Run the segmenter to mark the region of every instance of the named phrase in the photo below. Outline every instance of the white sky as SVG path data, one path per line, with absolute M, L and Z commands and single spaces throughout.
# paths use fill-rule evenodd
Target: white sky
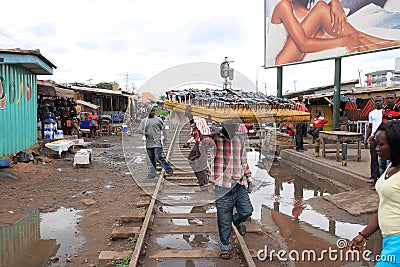
M 112 1 L 94 0 L 81 0 L 59 1 L 41 0 L 35 1 L 21 0 L 2 2 L 2 14 L 0 18 L 0 47 L 6 49 L 18 47 L 24 49 L 39 49 L 44 56 L 57 66 L 52 76 L 41 76 L 42 79 L 52 79 L 59 83 L 70 82 L 81 82 L 95 84 L 101 82 L 118 82 L 122 88 L 134 85 L 138 88 L 154 75 L 166 69 L 182 64 L 196 62 L 208 62 L 220 64 L 225 56 L 234 61 L 234 68 L 246 76 L 255 83 L 258 76 L 259 91 L 263 91 L 266 85 L 268 94 L 276 94 L 276 69 L 264 70 L 258 67 L 263 66 L 263 14 L 264 0 L 245 1 L 233 0 L 210 0 L 194 1 L 172 0 L 116 0 Z M 334 71 L 334 61 L 322 62 L 284 68 L 284 91 L 294 91 L 294 82 L 299 90 L 333 83 Z M 366 72 L 384 69 L 394 69 L 395 62 L 394 58 L 400 56 L 399 49 L 382 53 L 351 57 L 343 60 L 342 81 L 358 78 L 358 70 L 362 68 L 361 76 Z

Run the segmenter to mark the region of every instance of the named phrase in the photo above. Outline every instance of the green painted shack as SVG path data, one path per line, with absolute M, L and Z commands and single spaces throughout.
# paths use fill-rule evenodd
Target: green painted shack
M 0 146 L 0 157 L 18 152 L 28 148 L 37 142 L 37 75 L 51 75 L 56 67 L 37 50 L 5 49 L 0 49 Z

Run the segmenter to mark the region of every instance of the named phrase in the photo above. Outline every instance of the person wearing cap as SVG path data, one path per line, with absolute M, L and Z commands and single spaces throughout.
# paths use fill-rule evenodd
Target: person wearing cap
M 155 171 L 157 160 L 165 170 L 165 175 L 170 177 L 173 173 L 173 169 L 167 162 L 163 156 L 163 143 L 166 143 L 167 139 L 167 133 L 164 127 L 163 120 L 155 115 L 155 106 L 153 106 L 149 113 L 148 117 L 142 120 L 139 126 L 139 131 L 142 132 L 146 139 L 146 150 L 152 166 Z M 162 143 L 162 136 L 164 141 Z M 155 177 L 147 177 L 150 178 L 156 178 Z

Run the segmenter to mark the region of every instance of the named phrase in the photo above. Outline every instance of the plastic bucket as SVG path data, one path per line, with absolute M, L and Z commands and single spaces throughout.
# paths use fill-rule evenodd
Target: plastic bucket
M 63 137 L 63 131 L 62 130 L 58 130 L 54 132 L 54 138 L 57 139 L 62 139 Z
M 128 132 L 128 128 L 126 124 L 122 124 L 122 133 L 127 133 Z

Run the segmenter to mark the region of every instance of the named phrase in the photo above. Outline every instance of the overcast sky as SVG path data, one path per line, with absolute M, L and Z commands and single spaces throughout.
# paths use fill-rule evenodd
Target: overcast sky
M 21 0 L 2 2 L 2 14 L 0 18 L 0 47 L 6 49 L 18 47 L 24 49 L 39 49 L 44 56 L 57 66 L 52 76 L 38 77 L 51 79 L 59 83 L 72 82 L 96 83 L 117 81 L 122 88 L 135 86 L 139 88 L 150 78 L 166 69 L 183 64 L 197 62 L 207 62 L 220 64 L 226 56 L 233 60 L 235 69 L 248 77 L 255 84 L 258 76 L 259 90 L 272 94 L 276 93 L 276 69 L 264 70 L 258 67 L 263 66 L 263 14 L 264 0 L 241 1 L 237 0 L 212 0 L 194 1 L 172 0 L 115 0 L 111 1 L 95 0 L 79 0 L 59 1 L 41 0 L 35 1 Z M 300 90 L 333 83 L 334 71 L 334 61 L 328 61 L 284 68 L 284 91 Z M 343 60 L 342 81 L 358 78 L 360 69 L 362 73 L 383 69 L 394 69 L 394 58 L 400 55 L 399 49 L 381 53 L 353 57 Z

